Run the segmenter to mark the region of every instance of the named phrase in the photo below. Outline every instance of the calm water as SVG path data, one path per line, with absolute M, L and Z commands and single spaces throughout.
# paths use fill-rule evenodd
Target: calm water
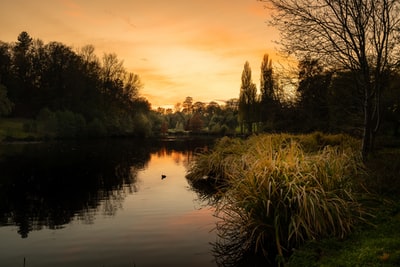
M 212 208 L 199 200 L 199 196 L 191 189 L 185 177 L 188 163 L 193 159 L 193 150 L 212 144 L 208 141 L 153 141 L 115 140 L 113 141 L 97 141 L 82 143 L 70 142 L 0 145 L 0 266 L 24 266 L 24 258 L 26 267 L 42 266 L 86 266 L 124 266 L 128 267 L 157 266 L 216 266 L 210 242 L 215 242 L 216 234 L 211 230 L 216 226 Z M 167 175 L 165 179 L 160 178 L 162 174 Z

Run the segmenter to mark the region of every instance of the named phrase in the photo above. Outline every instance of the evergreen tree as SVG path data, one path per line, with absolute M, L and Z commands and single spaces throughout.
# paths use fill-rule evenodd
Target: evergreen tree
M 275 84 L 273 76 L 272 60 L 270 59 L 268 54 L 264 54 L 263 60 L 261 65 L 260 86 L 260 121 L 264 124 L 264 128 L 267 127 L 267 124 L 273 124 L 277 106 L 277 98 L 275 92 Z
M 252 81 L 252 75 L 250 65 L 248 61 L 245 61 L 244 68 L 242 74 L 241 80 L 241 84 L 239 100 L 239 120 L 241 127 L 241 131 L 243 135 L 244 131 L 244 127 L 245 125 L 249 134 L 253 132 L 252 125 L 255 121 L 256 114 L 257 96 L 257 90 L 256 86 Z

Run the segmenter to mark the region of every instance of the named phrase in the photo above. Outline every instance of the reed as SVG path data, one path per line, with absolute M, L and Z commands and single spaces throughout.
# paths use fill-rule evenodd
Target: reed
M 263 135 L 252 137 L 247 140 L 225 139 L 221 140 L 212 152 L 199 157 L 189 170 L 188 177 L 211 177 L 225 188 L 219 191 L 222 196 L 217 205 L 217 216 L 223 220 L 216 226 L 221 240 L 216 250 L 223 257 L 239 257 L 249 251 L 261 252 L 265 255 L 276 255 L 281 260 L 300 244 L 306 240 L 317 239 L 328 236 L 345 237 L 357 222 L 362 219 L 364 213 L 353 192 L 355 178 L 364 174 L 362 162 L 358 152 L 349 146 L 343 146 L 341 142 L 333 146 L 309 136 L 294 136 L 284 134 L 280 135 Z M 303 148 L 304 144 L 308 145 L 306 154 Z

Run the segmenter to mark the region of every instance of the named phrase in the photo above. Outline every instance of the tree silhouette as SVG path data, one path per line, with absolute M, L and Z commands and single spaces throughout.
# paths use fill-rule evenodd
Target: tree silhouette
M 315 59 L 306 58 L 299 62 L 299 85 L 297 90 L 299 94 L 299 101 L 298 105 L 300 114 L 300 118 L 303 124 L 303 129 L 306 131 L 327 131 L 329 127 L 329 121 L 328 92 L 331 80 L 331 73 L 325 71 L 322 65 Z
M 255 84 L 253 83 L 252 78 L 250 65 L 247 60 L 244 65 L 244 68 L 242 72 L 240 92 L 239 101 L 239 121 L 241 124 L 241 129 L 242 135 L 244 132 L 243 126 L 246 125 L 247 133 L 252 133 L 252 125 L 255 121 L 257 98 L 257 89 Z
M 266 124 L 273 124 L 274 118 L 275 120 L 275 115 L 278 111 L 278 100 L 275 91 L 276 86 L 273 75 L 272 60 L 270 59 L 268 54 L 264 54 L 263 59 L 261 66 L 260 85 L 260 119 L 263 124 L 264 122 L 264 127 L 266 127 Z
M 0 117 L 5 115 L 9 115 L 11 112 L 13 107 L 13 103 L 8 99 L 7 95 L 7 91 L 5 86 L 1 84 L 0 85 Z
M 365 160 L 373 147 L 374 137 L 380 125 L 381 109 L 381 93 L 387 86 L 388 73 L 398 61 L 396 54 L 400 45 L 398 41 L 400 36 L 398 29 L 400 21 L 399 11 L 400 3 L 396 0 L 322 0 L 260 0 L 271 4 L 275 11 L 272 22 L 281 32 L 283 49 L 301 58 L 308 56 L 318 59 L 329 67 L 352 71 L 354 82 L 362 93 L 364 113 L 362 151 Z
M 85 46 L 76 52 L 70 47 L 59 42 L 52 42 L 45 44 L 39 39 L 32 39 L 27 32 L 22 32 L 18 37 L 17 42 L 10 44 L 0 43 L 0 76 L 2 109 L 3 114 L 10 112 L 10 106 L 6 99 L 13 103 L 14 107 L 10 116 L 33 119 L 38 117 L 44 109 L 48 115 L 46 121 L 41 116 L 39 129 L 44 130 L 43 134 L 54 136 L 48 129 L 42 129 L 47 125 L 52 125 L 52 130 L 63 128 L 53 125 L 74 125 L 75 128 L 90 127 L 91 136 L 93 136 L 93 129 L 101 129 L 100 136 L 109 135 L 135 135 L 139 133 L 149 133 L 152 127 L 158 125 L 149 121 L 157 118 L 151 114 L 149 101 L 140 96 L 139 91 L 143 86 L 138 75 L 133 73 L 128 73 L 123 66 L 123 61 L 118 59 L 117 55 L 113 53 L 104 54 L 100 61 L 95 54 L 94 47 L 90 45 Z M 65 134 L 72 137 L 76 134 Z

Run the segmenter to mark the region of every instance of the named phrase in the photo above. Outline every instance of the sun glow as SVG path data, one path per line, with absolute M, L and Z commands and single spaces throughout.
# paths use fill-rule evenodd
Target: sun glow
M 249 61 L 253 71 L 253 80 L 258 85 L 260 64 L 265 53 L 269 53 L 272 59 L 277 58 L 273 43 L 278 37 L 277 33 L 268 28 L 265 22 L 268 17 L 268 12 L 259 1 L 253 0 L 231 1 L 226 0 L 214 1 L 191 1 L 173 0 L 169 1 L 157 0 L 149 2 L 136 0 L 132 1 L 123 0 L 112 4 L 107 1 L 97 1 L 95 5 L 88 2 L 79 2 L 75 0 L 43 1 L 22 3 L 22 0 L 3 2 L 0 20 L 2 26 L 2 41 L 13 42 L 21 31 L 27 31 L 32 37 L 41 39 L 45 42 L 58 41 L 76 48 L 89 44 L 95 45 L 96 53 L 100 58 L 104 53 L 116 53 L 119 59 L 124 61 L 125 69 L 139 75 L 144 85 L 141 94 L 151 102 L 154 109 L 159 106 L 173 105 L 184 100 L 186 96 L 191 96 L 196 101 L 209 102 L 218 99 L 228 99 L 238 97 L 239 93 L 241 72 L 245 61 Z M 23 3 L 24 9 L 19 8 Z

